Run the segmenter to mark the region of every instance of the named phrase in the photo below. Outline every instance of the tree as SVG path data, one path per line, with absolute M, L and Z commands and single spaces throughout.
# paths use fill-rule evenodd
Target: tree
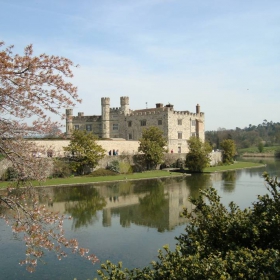
M 70 161 L 71 166 L 73 171 L 79 174 L 84 174 L 85 167 L 93 168 L 97 165 L 99 160 L 105 156 L 105 151 L 101 146 L 96 143 L 96 137 L 92 134 L 84 130 L 75 130 L 72 134 L 71 138 L 70 143 L 67 147 L 64 147 L 64 150 L 69 153 Z
M 146 163 L 147 167 L 147 169 L 151 169 L 156 167 L 156 165 L 162 162 L 164 153 L 166 150 L 167 141 L 163 135 L 163 131 L 156 127 L 150 127 L 146 129 L 145 129 L 142 134 L 142 138 L 138 141 L 140 142 L 139 151 L 144 153 L 144 159 Z
M 171 251 L 168 246 L 164 246 L 164 251 L 160 250 L 158 255 L 159 261 L 152 263 L 152 267 L 145 267 L 141 269 L 122 269 L 121 263 L 114 265 L 109 261 L 101 266 L 98 272 L 102 279 L 171 279 L 188 279 L 192 280 L 201 279 L 280 279 L 280 260 L 279 256 L 280 244 L 280 206 L 280 184 L 276 178 L 272 178 L 265 174 L 264 176 L 269 193 L 262 196 L 258 196 L 258 200 L 249 208 L 242 210 L 232 201 L 227 208 L 222 204 L 216 190 L 212 188 L 205 191 L 201 191 L 201 195 L 196 199 L 190 199 L 194 206 L 191 212 L 186 211 L 182 214 L 190 219 L 186 227 L 186 233 L 182 234 L 177 238 L 178 242 L 175 250 Z
M 223 162 L 227 164 L 232 163 L 233 163 L 234 159 L 234 157 L 236 154 L 236 146 L 234 140 L 228 139 L 226 139 L 221 142 L 221 145 L 220 145 L 223 151 Z
M 26 245 L 26 259 L 21 263 L 26 265 L 28 270 L 32 272 L 37 264 L 37 259 L 43 256 L 44 249 L 54 251 L 59 257 L 66 256 L 62 246 L 69 247 L 86 257 L 86 250 L 78 247 L 77 239 L 68 240 L 64 237 L 63 228 L 63 218 L 51 212 L 44 206 L 39 204 L 38 198 L 32 190 L 31 179 L 42 181 L 49 175 L 46 171 L 50 168 L 51 160 L 43 157 L 35 157 L 46 153 L 45 149 L 25 139 L 36 132 L 42 135 L 47 134 L 52 131 L 53 127 L 57 127 L 58 123 L 52 123 L 45 113 L 51 113 L 64 117 L 60 113 L 60 109 L 69 107 L 80 101 L 77 94 L 77 89 L 68 79 L 73 77 L 71 68 L 74 66 L 72 61 L 66 58 L 44 54 L 34 57 L 32 44 L 26 47 L 23 55 L 13 54 L 13 46 L 5 47 L 4 42 L 0 42 L 0 152 L 10 163 L 15 171 L 17 181 L 10 185 L 5 195 L 0 194 L 0 217 L 5 219 L 15 233 L 24 233 Z M 32 124 L 27 124 L 31 117 L 33 120 Z M 97 261 L 92 255 L 89 259 Z M 27 204 L 27 200 L 31 200 L 31 204 Z M 26 188 L 19 189 L 20 185 Z
M 264 149 L 264 145 L 262 141 L 260 141 L 258 145 L 258 149 L 260 153 L 262 153 Z
M 195 137 L 192 137 L 187 141 L 189 146 L 189 151 L 186 156 L 186 162 L 185 164 L 188 169 L 193 172 L 202 172 L 204 168 L 206 168 L 210 163 L 210 152 L 213 150 L 208 142 L 202 142 L 199 138 Z

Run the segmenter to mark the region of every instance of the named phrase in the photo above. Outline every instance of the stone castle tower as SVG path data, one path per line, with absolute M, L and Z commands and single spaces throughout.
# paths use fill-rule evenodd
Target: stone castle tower
M 141 138 L 143 129 L 145 129 L 151 126 L 155 126 L 162 130 L 164 135 L 168 141 L 168 149 L 173 151 L 175 153 L 183 153 L 188 151 L 187 140 L 192 136 L 198 137 L 204 142 L 204 131 L 205 123 L 204 114 L 200 110 L 200 105 L 197 103 L 195 114 L 188 111 L 175 111 L 173 105 L 169 104 L 165 106 L 161 103 L 157 103 L 155 107 L 135 110 L 131 110 L 129 107 L 129 97 L 125 96 L 120 97 L 120 107 L 116 108 L 110 108 L 110 98 L 106 97 L 101 98 L 101 116 L 94 115 L 86 116 L 80 111 L 77 116 L 73 116 L 73 109 L 66 109 L 66 133 L 67 137 L 71 136 L 73 130 L 85 130 L 96 135 L 100 138 L 107 139 L 109 138 L 114 139 L 119 138 L 136 141 Z
M 110 136 L 110 102 L 110 98 L 106 97 L 102 98 L 101 97 L 101 101 L 102 117 L 102 129 L 101 127 L 102 133 L 102 138 L 109 138 Z

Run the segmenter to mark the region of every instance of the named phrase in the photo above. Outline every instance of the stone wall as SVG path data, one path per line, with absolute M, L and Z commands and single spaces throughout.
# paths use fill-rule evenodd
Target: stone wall
M 106 151 L 106 152 L 108 156 L 109 151 L 114 149 L 117 150 L 119 155 L 125 154 L 126 155 L 131 155 L 138 154 L 139 141 L 114 140 L 100 140 L 95 142 L 98 142 L 96 143 L 102 146 Z M 71 140 L 35 140 L 31 142 L 33 142 L 37 145 L 39 146 L 43 146 L 46 150 L 52 150 L 53 152 L 53 157 L 64 157 L 65 153 L 63 147 L 67 147 L 69 145 L 70 141 Z M 48 155 L 44 154 L 46 155 L 42 155 L 42 157 L 46 157 Z

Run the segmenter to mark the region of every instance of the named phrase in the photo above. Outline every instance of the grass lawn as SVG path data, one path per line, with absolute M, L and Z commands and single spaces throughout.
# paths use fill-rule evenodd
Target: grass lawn
M 107 176 L 93 177 L 86 175 L 88 176 L 78 176 L 66 178 L 59 178 L 47 179 L 45 182 L 41 183 L 34 181 L 32 182 L 34 186 L 41 186 L 39 185 L 46 186 L 54 185 L 73 184 L 81 184 L 95 182 L 99 182 L 125 180 L 129 180 L 134 179 L 132 180 L 155 178 L 175 176 L 180 176 L 183 174 L 176 172 L 172 172 L 160 170 L 155 170 L 151 171 L 147 171 L 142 173 L 124 174 L 121 174 L 113 176 Z M 6 186 L 11 182 L 0 182 L 0 188 L 8 187 Z
M 125 174 L 121 174 L 113 176 L 102 176 L 98 177 L 84 176 L 80 176 L 65 178 L 58 178 L 48 179 L 42 183 L 35 181 L 32 182 L 34 186 L 49 186 L 53 185 L 76 184 L 82 184 L 96 182 L 103 182 L 125 180 L 134 180 L 154 178 L 182 176 L 182 173 L 162 170 L 154 170 L 152 171 L 148 171 L 141 173 Z M 231 165 L 211 167 L 204 169 L 203 173 L 207 173 L 218 172 L 233 170 L 238 169 L 260 167 L 264 164 L 249 162 L 237 162 Z M 5 182 L 0 182 L 0 188 L 6 188 L 10 182 L 3 181 Z
M 260 167 L 264 166 L 264 164 L 251 162 L 235 162 L 234 164 L 221 166 L 217 166 L 205 168 L 203 171 L 205 173 L 219 172 L 224 171 L 228 171 L 237 169 L 250 168 Z

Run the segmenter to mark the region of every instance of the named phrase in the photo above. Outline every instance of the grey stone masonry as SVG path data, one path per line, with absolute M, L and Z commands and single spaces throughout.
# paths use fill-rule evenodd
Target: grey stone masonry
M 73 109 L 66 109 L 66 131 L 67 137 L 71 136 L 73 129 L 85 130 L 96 135 L 100 138 L 107 139 L 121 138 L 130 141 L 136 141 L 141 138 L 143 130 L 149 127 L 154 126 L 160 128 L 168 141 L 167 148 L 169 152 L 178 153 L 187 153 L 188 149 L 187 140 L 192 136 L 198 137 L 204 142 L 204 132 L 205 122 L 204 113 L 200 112 L 200 106 L 196 104 L 196 110 L 194 113 L 187 111 L 175 111 L 174 106 L 170 104 L 164 105 L 161 103 L 157 103 L 155 108 L 151 108 L 132 110 L 129 107 L 129 97 L 124 96 L 119 98 L 121 107 L 115 108 L 110 108 L 110 98 L 104 96 L 101 100 L 102 116 L 92 115 L 85 116 L 83 112 L 79 112 L 77 116 L 73 116 Z

